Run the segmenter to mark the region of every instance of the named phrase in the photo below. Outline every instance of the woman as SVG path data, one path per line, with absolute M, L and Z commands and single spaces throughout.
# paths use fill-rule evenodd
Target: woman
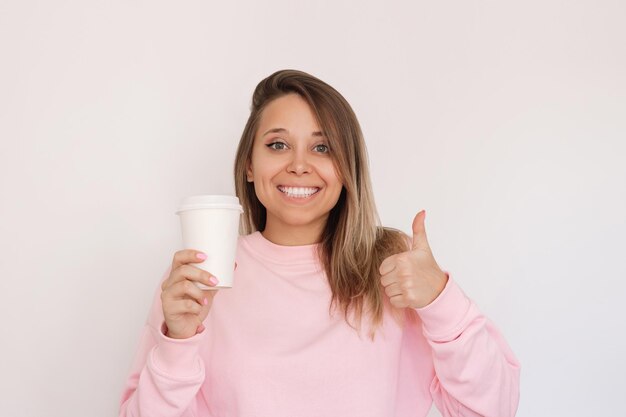
M 284 69 L 261 81 L 254 92 L 251 113 L 239 143 L 234 169 L 236 192 L 245 210 L 238 245 L 234 287 L 225 291 L 201 291 L 193 282 L 214 286 L 220 279 L 192 265 L 207 257 L 194 249 L 177 251 L 158 292 L 121 400 L 120 416 L 290 416 L 426 417 L 433 400 L 444 416 L 514 416 L 519 398 L 519 364 L 499 332 L 437 264 L 430 249 L 424 226 L 424 210 L 414 218 L 412 238 L 397 230 L 379 226 L 370 183 L 365 146 L 357 118 L 344 98 L 332 87 L 305 72 Z

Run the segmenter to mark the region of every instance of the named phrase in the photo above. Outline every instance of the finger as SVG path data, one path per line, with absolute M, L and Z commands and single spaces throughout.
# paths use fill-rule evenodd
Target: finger
M 188 280 L 198 282 L 210 286 L 215 286 L 218 282 L 217 278 L 209 272 L 203 270 L 193 265 L 184 264 L 174 271 L 166 281 L 162 284 L 162 289 L 165 289 L 181 281 Z
M 204 297 L 211 301 L 219 291 L 219 289 L 215 288 L 217 289 L 207 290 L 201 290 L 203 294 Z
M 207 298 L 203 291 L 196 286 L 193 282 L 188 280 L 185 280 L 177 283 L 165 290 L 168 298 L 176 300 L 181 299 L 191 299 L 195 300 L 198 304 L 205 304 L 205 299 Z
M 415 217 L 412 224 L 413 237 L 412 238 L 412 250 L 423 249 L 429 249 L 429 246 L 426 234 L 424 222 L 426 213 L 425 214 L 425 210 L 421 210 Z
M 409 306 L 408 302 L 407 302 L 405 297 L 401 294 L 389 298 L 390 302 L 394 307 L 399 308 L 404 308 Z
M 194 300 L 187 298 L 188 299 L 172 300 L 169 302 L 167 310 L 170 315 L 174 315 L 191 314 L 197 315 L 202 312 L 203 306 Z
M 172 270 L 176 269 L 182 265 L 190 263 L 200 263 L 207 259 L 207 255 L 200 251 L 191 249 L 185 249 L 177 251 L 174 255 L 172 265 Z
M 390 273 L 391 272 L 395 269 L 395 262 L 393 254 L 392 256 L 386 258 L 381 264 L 379 268 L 379 272 L 381 275 L 385 275 Z
M 402 290 L 399 284 L 398 283 L 394 283 L 390 285 L 385 287 L 385 292 L 390 298 L 396 296 L 400 295 L 402 294 Z
M 214 297 L 220 291 L 217 289 L 215 290 L 204 290 L 203 292 L 204 296 L 203 303 L 205 303 L 204 299 L 205 301 L 206 299 L 206 304 L 204 304 L 204 308 L 202 309 L 201 313 L 198 314 L 198 317 L 201 322 L 205 320 L 208 315 L 212 305 Z
M 199 268 L 199 267 L 189 264 L 180 266 L 180 272 L 185 279 L 202 283 L 206 285 L 213 286 L 217 285 L 218 279 L 210 272 Z
M 397 273 L 395 270 L 390 273 L 381 276 L 380 280 L 382 287 L 386 287 L 398 281 Z

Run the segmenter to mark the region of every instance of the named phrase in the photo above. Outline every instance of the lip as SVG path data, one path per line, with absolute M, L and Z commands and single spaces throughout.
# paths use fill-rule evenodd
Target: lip
M 292 185 L 284 184 L 280 184 L 276 187 L 283 187 L 302 188 L 316 188 L 320 189 L 323 188 L 315 185 Z

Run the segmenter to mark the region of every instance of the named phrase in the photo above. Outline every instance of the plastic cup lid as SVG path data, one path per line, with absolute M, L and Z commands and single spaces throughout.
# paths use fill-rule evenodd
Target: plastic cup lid
M 240 205 L 238 197 L 230 195 L 196 195 L 194 196 L 186 197 L 181 202 L 176 214 L 178 214 L 183 211 L 198 209 L 217 209 L 215 208 L 236 210 L 243 212 L 242 206 Z

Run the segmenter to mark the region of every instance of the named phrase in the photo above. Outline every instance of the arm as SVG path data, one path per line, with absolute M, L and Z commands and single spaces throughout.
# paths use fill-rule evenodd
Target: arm
M 516 412 L 519 400 L 520 365 L 504 339 L 497 329 L 478 309 L 474 302 L 467 298 L 458 285 L 450 277 L 445 288 L 433 302 L 424 307 L 415 309 L 422 320 L 423 333 L 432 349 L 435 375 L 430 388 L 435 404 L 445 417 L 462 416 L 513 417 Z
M 408 251 L 389 256 L 380 265 L 381 282 L 392 305 L 398 308 L 411 307 L 421 317 L 423 333 L 431 348 L 435 373 L 430 390 L 436 405 L 445 417 L 475 416 L 498 417 L 514 417 L 519 401 L 519 363 L 501 335 L 495 327 L 465 295 L 448 274 L 439 267 L 433 256 L 425 231 L 425 211 L 421 210 L 415 217 L 412 224 L 413 234 L 412 239 L 407 238 Z
M 160 296 L 161 290 L 160 284 L 157 289 L 147 322 L 143 329 L 136 355 L 124 387 L 120 403 L 119 417 L 159 416 L 166 417 L 192 417 L 197 415 L 197 394 L 205 378 L 205 366 L 198 352 L 206 331 L 187 339 L 173 339 L 164 335 L 163 329 L 164 322 Z M 163 279 L 167 278 L 170 272 L 169 267 Z

